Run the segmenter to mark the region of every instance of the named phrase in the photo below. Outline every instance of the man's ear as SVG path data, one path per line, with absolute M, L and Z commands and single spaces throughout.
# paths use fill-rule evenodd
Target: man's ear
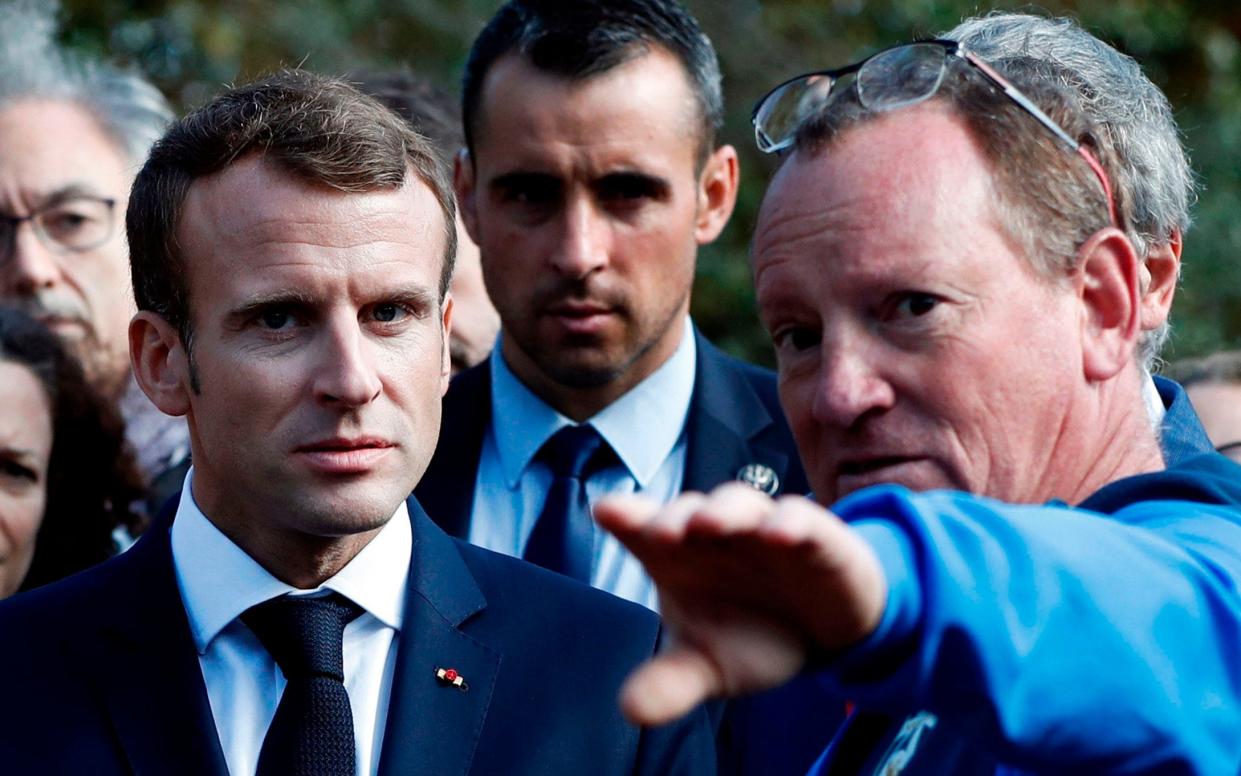
M 1129 240 L 1120 230 L 1110 227 L 1093 234 L 1080 248 L 1078 268 L 1075 274 L 1077 290 L 1083 309 L 1082 324 L 1083 364 L 1086 379 L 1093 382 L 1107 381 L 1132 363 L 1141 328 L 1141 265 Z
M 139 311 L 131 321 L 128 330 L 131 363 L 136 380 L 144 393 L 163 413 L 174 416 L 184 415 L 189 411 L 190 377 L 189 359 L 177 330 L 160 315 L 147 311 Z
M 442 306 L 442 341 L 441 386 L 441 396 L 446 393 L 452 376 L 451 367 L 451 350 L 450 345 L 451 323 L 453 308 L 453 299 L 450 292 L 445 294 Z
M 480 244 L 480 240 L 477 223 L 475 192 L 475 173 L 473 163 L 468 149 L 462 148 L 454 155 L 454 184 L 460 216 L 470 237 L 476 244 Z
M 699 245 L 705 245 L 715 240 L 726 226 L 735 206 L 739 182 L 739 164 L 736 149 L 730 145 L 724 145 L 714 151 L 705 164 L 699 180 L 697 216 L 695 226 L 695 239 Z
M 1143 276 L 1147 281 L 1142 296 L 1142 329 L 1147 330 L 1156 329 L 1167 321 L 1178 281 L 1182 248 L 1182 235 L 1179 229 L 1173 231 L 1167 242 L 1150 248 L 1143 271 Z

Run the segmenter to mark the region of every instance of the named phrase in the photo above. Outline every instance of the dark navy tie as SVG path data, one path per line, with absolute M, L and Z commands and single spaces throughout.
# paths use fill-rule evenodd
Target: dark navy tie
M 545 505 L 532 532 L 523 555 L 525 560 L 589 584 L 592 570 L 594 530 L 585 484 L 590 476 L 615 462 L 615 453 L 591 425 L 563 427 L 544 443 L 537 457 L 552 470 L 553 479 Z
M 364 610 L 338 594 L 315 598 L 283 596 L 252 607 L 241 616 L 269 652 L 287 679 L 287 684 L 261 748 L 256 776 L 355 776 L 356 756 L 352 713 L 343 675 L 343 633 L 346 625 L 361 614 Z

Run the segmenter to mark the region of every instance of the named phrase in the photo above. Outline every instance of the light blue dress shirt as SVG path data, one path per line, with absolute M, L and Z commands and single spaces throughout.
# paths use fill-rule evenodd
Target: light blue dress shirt
M 171 533 L 171 545 L 177 581 L 190 626 L 219 739 L 230 775 L 254 774 L 263 741 L 287 682 L 278 667 L 254 634 L 237 618 L 252 606 L 283 594 L 319 595 L 335 591 L 366 610 L 345 628 L 343 640 L 344 676 L 354 722 L 358 776 L 373 776 L 377 771 L 390 694 L 412 550 L 412 527 L 403 501 L 390 521 L 344 568 L 314 591 L 301 591 L 275 578 L 210 522 L 192 499 L 193 468 L 186 476 Z
M 531 392 L 509 369 L 498 346 L 490 363 L 492 419 L 483 438 L 468 536 L 470 543 L 520 558 L 543 507 L 553 478 L 548 466 L 534 459 L 540 448 L 557 430 L 573 423 Z M 685 427 L 692 397 L 696 365 L 696 348 L 691 324 L 687 318 L 681 343 L 669 360 L 639 384 L 588 421 L 615 451 L 622 464 L 598 472 L 586 482 L 587 497 L 592 505 L 605 495 L 638 493 L 660 502 L 668 502 L 681 492 L 686 452 Z M 609 534 L 597 529 L 594 539 L 591 585 L 657 611 L 658 603 L 654 586 L 638 561 Z

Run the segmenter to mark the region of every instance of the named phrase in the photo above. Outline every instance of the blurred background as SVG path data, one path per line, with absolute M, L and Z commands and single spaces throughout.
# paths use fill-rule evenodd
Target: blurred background
M 808 69 L 843 65 L 881 47 L 949 29 L 962 18 L 994 8 L 1071 14 L 1093 33 L 1136 58 L 1173 104 L 1201 185 L 1194 226 L 1186 238 L 1183 282 L 1174 307 L 1172 340 L 1164 355 L 1169 360 L 1241 344 L 1241 173 L 1241 3 L 1225 0 L 1094 0 L 1025 4 L 999 1 L 989 4 L 951 0 L 689 0 L 688 4 L 712 38 L 723 62 L 728 113 L 723 138 L 741 151 L 743 180 L 737 213 L 720 241 L 701 253 L 693 313 L 698 324 L 716 343 L 749 360 L 771 364 L 770 346 L 756 319 L 747 261 L 748 239 L 772 163 L 754 150 L 748 117 L 753 102 L 778 81 Z M 246 79 L 284 64 L 329 73 L 407 64 L 456 92 L 469 44 L 500 0 L 62 0 L 64 38 L 73 47 L 142 69 L 182 110 L 198 106 L 223 84 Z

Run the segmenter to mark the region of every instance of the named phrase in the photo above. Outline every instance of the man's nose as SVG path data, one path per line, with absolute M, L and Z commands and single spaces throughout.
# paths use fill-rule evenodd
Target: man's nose
M 323 334 L 323 343 L 314 382 L 315 397 L 321 402 L 342 407 L 356 407 L 364 405 L 377 398 L 382 388 L 378 367 L 378 355 L 356 320 L 338 321 L 329 324 Z
M 874 348 L 862 343 L 829 342 L 825 339 L 821 346 L 823 348 L 813 403 L 813 414 L 818 422 L 840 428 L 851 428 L 866 415 L 890 409 L 895 402 L 895 390 L 884 374 L 880 355 Z
M 61 269 L 56 256 L 35 233 L 33 225 L 28 222 L 11 225 L 6 244 L 0 246 L 0 251 L 4 251 L 0 260 L 0 281 L 5 292 L 25 296 L 44 288 L 54 286 L 61 277 Z
M 581 196 L 569 200 L 565 207 L 560 241 L 553 252 L 551 262 L 556 271 L 566 278 L 578 280 L 605 266 L 609 260 L 610 227 L 606 219 L 589 197 Z

